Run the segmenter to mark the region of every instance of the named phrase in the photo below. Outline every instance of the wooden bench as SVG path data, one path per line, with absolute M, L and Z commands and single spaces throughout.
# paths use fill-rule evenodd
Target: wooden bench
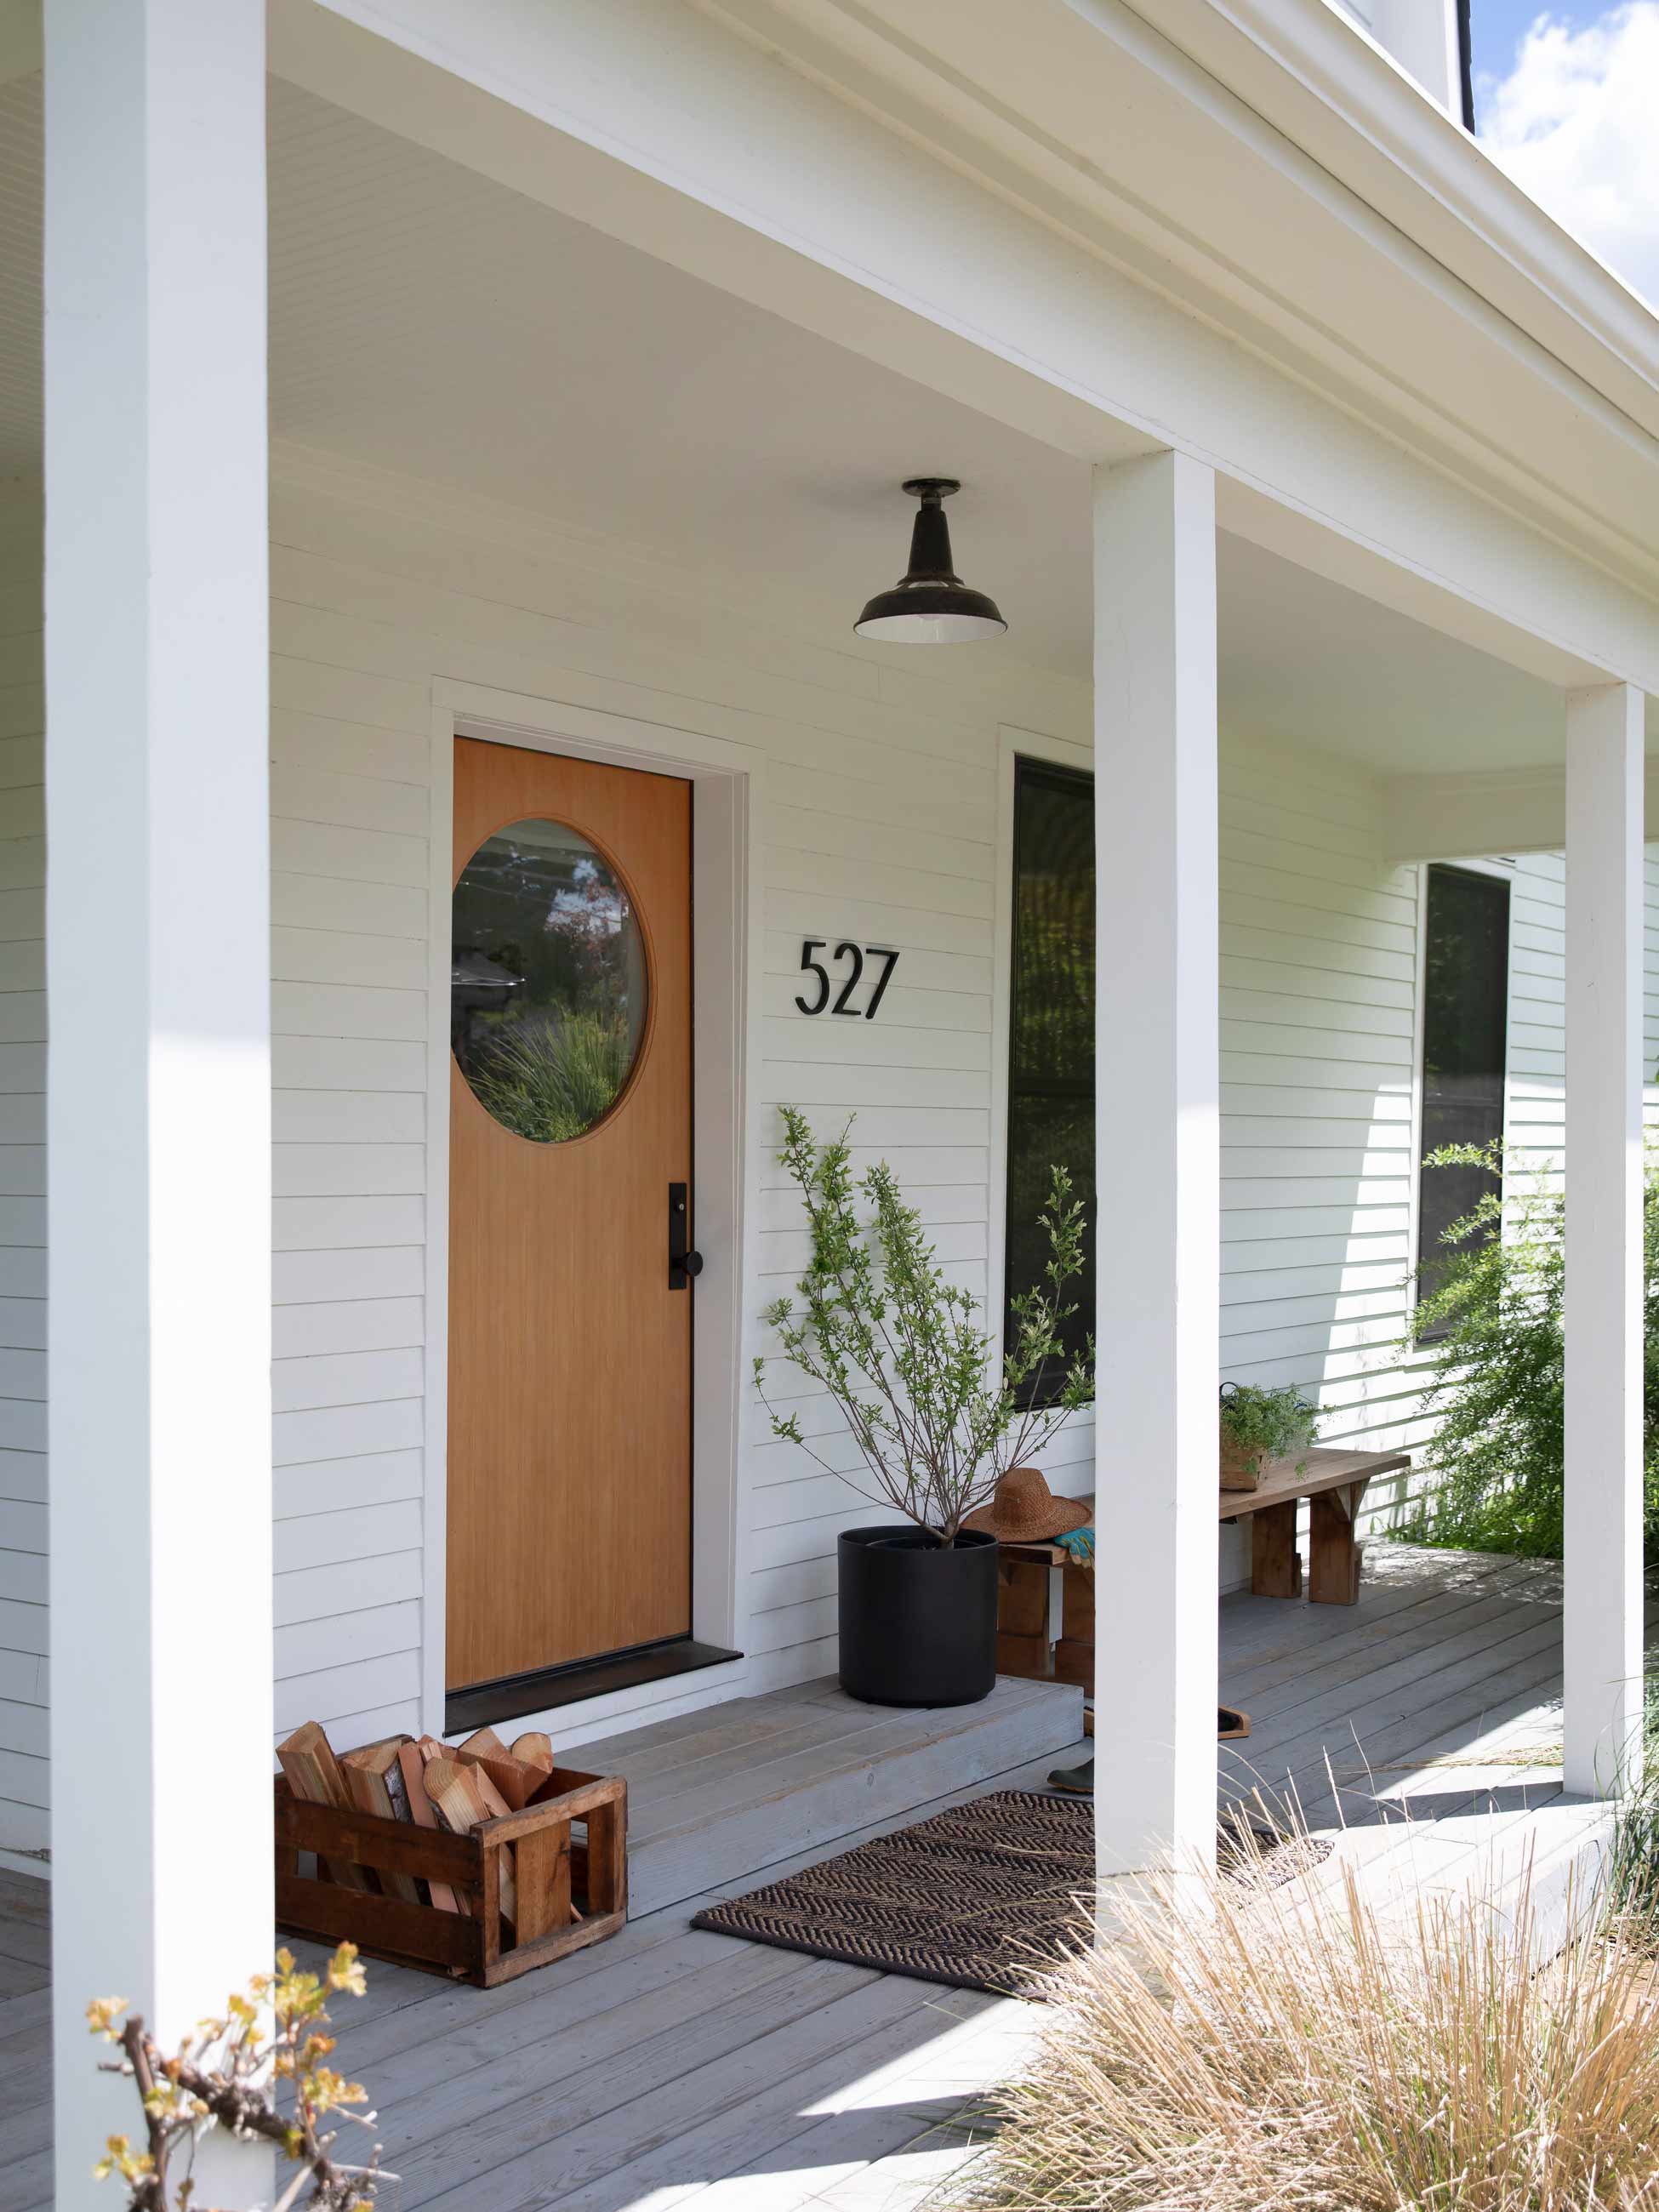
M 1301 1558 L 1297 1546 L 1297 1506 L 1304 1498 L 1310 1501 L 1308 1596 L 1312 1602 L 1352 1604 L 1358 1601 L 1363 1547 L 1355 1540 L 1357 1517 L 1367 1486 L 1374 1477 L 1410 1469 L 1409 1453 L 1370 1453 L 1316 1448 L 1296 1458 L 1267 1462 L 1259 1487 L 1252 1492 L 1220 1490 L 1218 1519 L 1223 1522 L 1252 1519 L 1252 1590 L 1255 1595 L 1289 1600 L 1302 1594 Z

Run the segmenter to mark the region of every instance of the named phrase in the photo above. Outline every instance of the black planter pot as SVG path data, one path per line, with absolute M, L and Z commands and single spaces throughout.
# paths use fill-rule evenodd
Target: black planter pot
M 848 1694 L 866 1702 L 898 1706 L 944 1706 L 974 1703 L 988 1696 L 995 1684 L 999 1546 L 994 1535 L 963 1530 L 953 1547 L 945 1548 L 904 1523 L 846 1529 L 839 1538 L 840 1680 Z

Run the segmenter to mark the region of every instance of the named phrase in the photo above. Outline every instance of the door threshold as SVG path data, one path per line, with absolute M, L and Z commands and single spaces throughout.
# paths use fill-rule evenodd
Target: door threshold
M 684 1638 L 672 1638 L 556 1667 L 526 1673 L 454 1691 L 447 1695 L 444 1728 L 446 1735 L 582 1701 L 740 1659 L 744 1654 Z

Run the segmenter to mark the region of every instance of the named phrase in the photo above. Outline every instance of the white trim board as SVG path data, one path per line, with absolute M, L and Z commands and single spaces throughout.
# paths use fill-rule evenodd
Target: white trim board
M 757 1149 L 751 1124 L 758 1091 L 760 897 L 753 817 L 765 762 L 743 745 L 635 718 L 441 677 L 432 684 L 431 983 L 428 1029 L 429 1203 L 427 1240 L 426 1445 L 422 1701 L 424 1726 L 443 1734 L 446 1658 L 449 975 L 453 738 L 467 736 L 685 777 L 694 787 L 694 1179 L 696 1236 L 707 1265 L 697 1285 L 693 1364 L 692 1634 L 699 1640 L 741 1651 L 746 1621 L 746 1534 L 741 1513 L 740 1450 L 743 1380 L 748 1370 L 743 1286 L 753 1275 Z M 735 1663 L 522 1718 L 521 1725 L 554 1727 L 566 1742 L 648 1708 L 689 1711 L 740 1691 L 746 1670 Z

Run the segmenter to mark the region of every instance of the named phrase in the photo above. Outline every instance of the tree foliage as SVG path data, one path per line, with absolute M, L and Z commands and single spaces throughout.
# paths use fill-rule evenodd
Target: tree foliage
M 1426 1456 L 1436 1482 L 1414 1536 L 1449 1547 L 1559 1558 L 1562 1549 L 1564 1488 L 1564 1376 L 1565 1200 L 1558 1183 L 1544 1170 L 1506 1202 L 1493 1188 L 1443 1234 L 1442 1254 L 1426 1256 L 1419 1275 L 1426 1288 L 1415 1312 L 1409 1346 L 1432 1351 L 1434 1364 L 1422 1404 L 1435 1425 Z M 1659 1158 L 1649 1149 L 1644 1176 L 1644 1541 L 1649 1561 L 1659 1560 Z M 1430 1168 L 1482 1167 L 1497 1176 L 1504 1166 L 1502 1146 L 1453 1146 L 1430 1155 Z
M 1094 1395 L 1094 1340 L 1068 1364 L 1060 1332 L 1075 1310 L 1066 1294 L 1083 1268 L 1083 1211 L 1064 1169 L 1054 1169 L 1042 1223 L 1050 1249 L 1040 1285 L 1011 1301 L 1011 1341 L 999 1376 L 975 1297 L 950 1283 L 890 1168 L 883 1161 L 854 1176 L 847 1133 L 819 1148 L 804 1113 L 783 1106 L 786 1141 L 780 1159 L 801 1194 L 811 1237 L 811 1257 L 795 1301 L 782 1297 L 764 1314 L 785 1357 L 835 1401 L 864 1462 L 864 1494 L 890 1506 L 945 1543 L 953 1543 L 965 1516 L 989 1498 L 1002 1472 L 1030 1458 Z M 798 1413 L 780 1414 L 766 1394 L 764 1359 L 755 1360 L 755 1380 L 775 1437 L 804 1448 L 826 1473 L 838 1473 L 804 1432 Z

